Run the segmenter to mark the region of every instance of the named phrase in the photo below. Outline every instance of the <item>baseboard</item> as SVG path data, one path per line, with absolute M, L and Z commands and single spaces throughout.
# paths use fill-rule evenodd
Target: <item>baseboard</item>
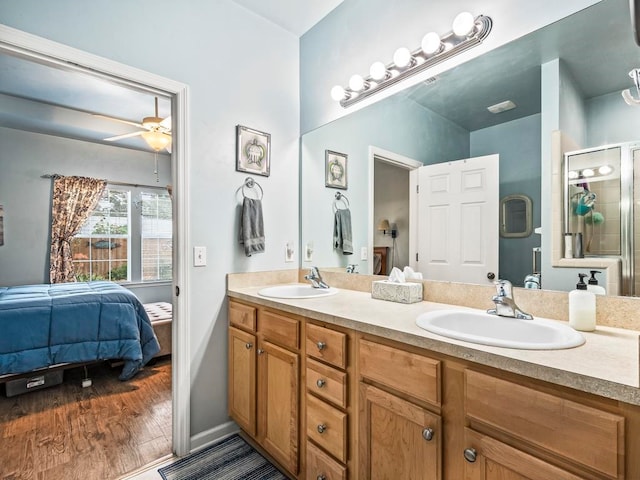
M 201 432 L 191 437 L 190 441 L 191 449 L 191 453 L 206 447 L 232 434 L 236 433 L 240 430 L 237 424 L 232 421 L 230 421 L 203 432 Z

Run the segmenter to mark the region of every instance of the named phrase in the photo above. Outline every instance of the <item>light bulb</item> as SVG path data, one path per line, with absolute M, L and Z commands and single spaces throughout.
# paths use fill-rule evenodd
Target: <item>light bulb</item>
M 365 83 L 363 77 L 357 74 L 355 74 L 350 77 L 349 84 L 349 88 L 354 91 L 358 92 L 364 89 L 365 85 Z
M 400 68 L 404 68 L 410 65 L 412 59 L 411 52 L 406 47 L 402 47 L 397 49 L 393 56 L 393 61 L 396 66 Z
M 579 177 L 578 172 L 572 170 L 568 172 L 568 178 L 571 179 L 577 179 Z
M 423 52 L 428 55 L 432 55 L 436 53 L 440 50 L 441 46 L 441 40 L 439 35 L 435 32 L 428 32 L 423 38 L 421 43 L 421 47 Z
M 582 173 L 583 177 L 590 177 L 594 176 L 595 173 L 593 169 L 588 168 L 583 170 L 582 169 Z
M 475 21 L 473 15 L 469 12 L 460 12 L 455 18 L 453 22 L 452 30 L 455 35 L 460 37 L 464 37 L 470 34 L 473 30 L 475 26 Z
M 333 100 L 338 101 L 343 100 L 345 97 L 345 93 L 346 93 L 343 87 L 339 85 L 335 85 L 331 90 L 331 96 Z
M 385 65 L 383 62 L 377 61 L 372 64 L 370 68 L 370 74 L 371 78 L 378 81 L 384 79 L 387 75 L 387 70 Z
M 598 173 L 602 175 L 606 175 L 610 174 L 613 170 L 614 169 L 610 166 L 608 165 L 604 165 L 600 167 L 599 166 Z

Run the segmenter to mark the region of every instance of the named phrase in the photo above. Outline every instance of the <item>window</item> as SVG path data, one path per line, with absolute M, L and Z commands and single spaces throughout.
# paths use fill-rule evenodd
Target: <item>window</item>
M 134 188 L 107 186 L 97 206 L 76 236 L 71 241 L 73 261 L 78 281 L 107 280 L 119 282 L 143 282 L 170 281 L 172 277 L 172 207 L 170 198 L 164 189 L 148 187 Z

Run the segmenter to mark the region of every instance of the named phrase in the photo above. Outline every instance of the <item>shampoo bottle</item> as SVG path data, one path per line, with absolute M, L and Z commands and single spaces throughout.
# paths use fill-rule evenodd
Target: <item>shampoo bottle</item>
M 578 274 L 579 278 L 576 288 L 569 293 L 569 325 L 576 330 L 585 331 L 593 331 L 596 327 L 596 298 L 593 292 L 588 291 L 587 286 L 584 282 L 584 278 L 587 274 Z
M 605 295 L 606 291 L 604 287 L 600 286 L 595 276 L 596 273 L 601 273 L 600 271 L 590 270 L 591 277 L 588 281 L 587 290 L 592 292 L 597 295 Z

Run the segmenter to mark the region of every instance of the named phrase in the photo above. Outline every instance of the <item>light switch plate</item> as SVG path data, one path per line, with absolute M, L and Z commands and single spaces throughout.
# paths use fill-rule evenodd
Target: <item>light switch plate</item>
M 313 242 L 310 242 L 306 244 L 305 250 L 304 261 L 307 262 L 311 262 L 313 258 Z
M 367 247 L 361 247 L 360 259 L 364 261 L 366 261 L 368 258 L 368 251 Z
M 294 261 L 295 250 L 294 243 L 290 241 L 285 244 L 285 262 L 289 263 Z
M 194 266 L 198 267 L 199 266 L 206 266 L 207 262 L 206 253 L 206 247 L 202 246 L 194 246 Z

